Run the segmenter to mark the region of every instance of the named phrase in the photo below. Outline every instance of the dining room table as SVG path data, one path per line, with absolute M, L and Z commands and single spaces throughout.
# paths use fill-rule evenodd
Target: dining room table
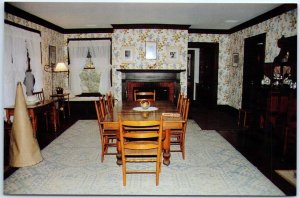
M 121 155 L 121 148 L 119 140 L 119 118 L 121 117 L 122 120 L 135 120 L 139 121 L 144 120 L 160 120 L 162 115 L 163 117 L 163 160 L 163 164 L 168 165 L 170 164 L 170 160 L 171 156 L 170 151 L 171 144 L 170 143 L 171 134 L 171 129 L 181 129 L 183 124 L 184 124 L 184 120 L 177 110 L 176 105 L 169 101 L 159 101 L 151 102 L 150 106 L 147 110 L 141 107 L 140 102 L 132 101 L 119 101 L 114 105 L 113 112 L 106 114 L 106 115 L 101 123 L 104 129 L 113 130 L 117 130 L 117 164 L 120 165 L 122 164 Z

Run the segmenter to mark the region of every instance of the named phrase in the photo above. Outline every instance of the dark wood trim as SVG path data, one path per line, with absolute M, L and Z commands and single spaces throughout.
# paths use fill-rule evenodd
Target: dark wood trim
M 229 34 L 229 31 L 228 30 L 216 29 L 190 29 L 189 28 L 188 33 L 198 33 L 213 34 Z
M 190 26 L 191 25 L 183 25 L 165 24 L 112 24 L 112 27 L 115 29 L 171 29 L 188 30 Z
M 64 29 L 63 32 L 65 34 L 75 34 L 90 33 L 113 33 L 113 28 L 90 28 L 86 29 Z
M 5 1 L 4 7 L 4 11 L 6 12 L 14 15 L 29 21 L 36 23 L 45 27 L 56 31 L 62 33 L 64 29 L 56 25 L 38 17 L 20 9 L 6 2 Z
M 145 73 L 149 72 L 156 73 L 178 73 L 186 71 L 185 69 L 178 70 L 177 68 L 177 70 L 173 70 L 159 69 L 152 69 L 154 70 L 150 69 L 116 69 L 116 71 L 119 71 L 123 73 Z
M 38 30 L 27 27 L 13 22 L 6 20 L 4 20 L 4 23 L 10 25 L 23 29 L 29 31 L 40 34 L 41 36 L 41 32 Z
M 282 14 L 291 10 L 296 9 L 297 9 L 297 4 L 284 4 L 270 11 L 256 17 L 246 22 L 235 27 L 230 29 L 229 32 L 230 34 L 244 29 L 262 22 L 270 19 L 274 17 Z
M 82 41 L 87 40 L 85 41 L 92 40 L 108 40 L 112 41 L 112 38 L 106 37 L 108 38 L 69 38 L 67 39 L 67 43 L 69 43 L 71 41 L 77 41 L 75 40 L 80 41 L 81 40 Z

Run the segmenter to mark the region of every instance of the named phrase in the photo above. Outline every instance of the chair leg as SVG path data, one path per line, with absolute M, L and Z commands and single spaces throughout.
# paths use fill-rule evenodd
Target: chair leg
M 161 155 L 159 153 L 157 157 L 158 157 L 158 159 L 156 163 L 156 186 L 160 185 L 159 184 L 159 175 L 161 171 L 161 162 L 160 164 L 161 159 Z
M 126 186 L 126 160 L 124 158 L 126 157 L 122 157 L 122 170 L 123 182 L 123 186 Z
M 48 120 L 48 114 L 44 114 L 45 119 L 46 123 L 46 130 L 49 131 Z
M 183 161 L 185 158 L 185 138 L 184 134 L 181 134 L 180 139 L 181 139 L 180 143 L 180 147 L 182 154 Z
M 102 138 L 102 143 L 101 148 L 102 146 L 101 158 L 101 162 L 102 164 L 104 160 L 105 148 L 105 143 L 103 139 Z

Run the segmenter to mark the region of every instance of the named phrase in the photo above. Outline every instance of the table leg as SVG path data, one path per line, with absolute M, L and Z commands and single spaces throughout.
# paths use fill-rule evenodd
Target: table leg
M 163 164 L 168 166 L 170 163 L 170 156 L 171 158 L 170 149 L 170 134 L 171 130 L 170 129 L 166 129 L 165 132 L 165 138 L 163 142 Z
M 58 131 L 57 130 L 57 123 L 58 125 L 57 121 L 58 119 L 56 111 L 55 103 L 53 103 L 52 107 L 51 105 L 51 109 L 53 116 L 53 118 L 54 132 Z
M 120 140 L 119 131 L 116 132 L 117 140 L 117 144 L 116 142 L 117 146 L 116 145 L 117 149 L 117 155 L 116 153 L 117 163 L 116 161 L 117 165 L 122 165 L 122 161 L 121 148 Z
M 8 110 L 6 110 L 6 116 L 8 125 L 9 124 L 11 124 L 10 116 L 12 115 L 10 111 Z
M 34 110 L 30 109 L 28 110 L 29 114 L 29 115 L 31 119 L 33 129 L 33 133 L 34 137 L 36 137 L 37 127 L 37 118 L 34 112 Z

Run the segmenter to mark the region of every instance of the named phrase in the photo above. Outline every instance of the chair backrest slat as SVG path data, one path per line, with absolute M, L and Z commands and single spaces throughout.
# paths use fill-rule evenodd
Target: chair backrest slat
M 34 94 L 40 101 L 44 101 L 45 100 L 43 88 L 42 90 L 37 92 L 33 92 L 33 96 Z
M 139 91 L 135 90 L 134 93 L 134 101 L 139 101 L 145 99 L 151 100 L 154 101 L 156 100 L 156 93 L 155 89 L 154 91 Z

